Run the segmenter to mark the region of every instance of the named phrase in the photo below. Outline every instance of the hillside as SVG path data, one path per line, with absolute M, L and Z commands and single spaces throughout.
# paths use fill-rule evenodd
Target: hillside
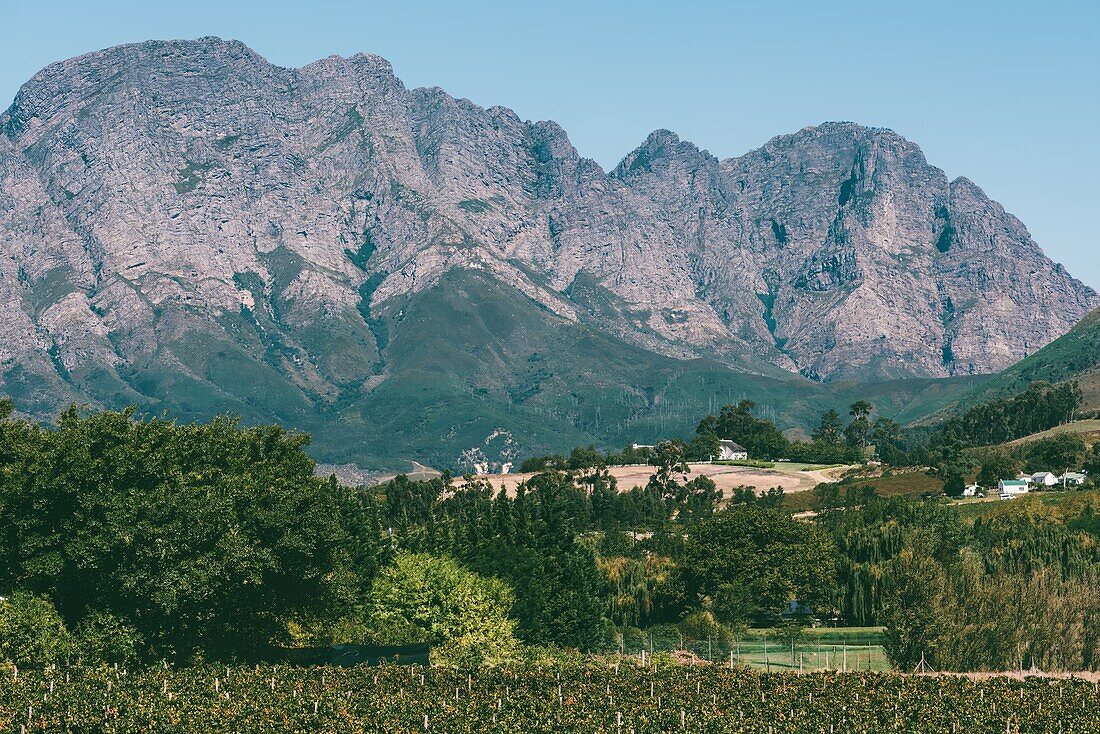
M 1023 391 L 1031 382 L 1042 381 L 1056 383 L 1074 380 L 1080 384 L 1083 397 L 1082 413 L 1100 412 L 1100 308 L 1090 313 L 1069 332 L 1000 373 L 991 377 L 959 402 L 961 408 L 996 397 L 1008 396 Z
M 1090 446 L 1100 441 L 1100 420 L 1094 419 L 1088 419 L 1069 423 L 1011 441 L 1008 445 L 1019 445 L 1049 438 L 1063 434 L 1072 434 L 1079 435 Z
M 69 402 L 114 407 L 132 404 L 191 420 L 230 411 L 250 422 L 275 422 L 313 432 L 319 460 L 381 468 L 414 460 L 449 468 L 479 451 L 491 458 L 594 443 L 619 444 L 689 431 L 699 415 L 735 398 L 751 397 L 784 428 L 806 429 L 823 409 L 871 396 L 885 415 L 914 420 L 955 400 L 985 376 L 1064 333 L 1100 299 L 1043 254 L 1024 226 L 965 178 L 950 180 L 911 142 L 890 131 L 844 122 L 805 128 L 737 158 L 720 160 L 668 131 L 655 131 L 610 173 L 580 155 L 555 123 L 524 121 L 505 107 L 483 108 L 434 88 L 408 90 L 378 56 L 329 57 L 296 70 L 274 66 L 239 42 L 206 39 L 125 45 L 50 65 L 25 84 L 0 121 L 0 293 L 9 307 L 0 323 L 0 387 L 25 414 L 48 420 Z

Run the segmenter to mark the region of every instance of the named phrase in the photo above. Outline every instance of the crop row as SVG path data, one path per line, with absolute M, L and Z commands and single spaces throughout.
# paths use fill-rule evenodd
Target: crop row
M 646 668 L 631 664 L 617 666 L 592 663 L 581 667 L 460 670 L 412 667 L 354 668 L 223 667 L 159 668 L 132 673 L 107 669 L 85 669 L 5 672 L 0 683 L 0 730 L 35 732 L 324 732 L 597 732 L 617 734 L 652 732 L 744 732 L 780 734 L 859 732 L 1100 732 L 1100 696 L 1095 683 L 1078 680 L 930 677 L 869 673 L 764 674 L 715 666 Z

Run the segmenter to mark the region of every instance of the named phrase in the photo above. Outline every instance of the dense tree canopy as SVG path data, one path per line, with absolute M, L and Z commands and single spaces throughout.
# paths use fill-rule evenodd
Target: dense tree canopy
M 130 413 L 104 412 L 87 417 L 72 409 L 61 416 L 55 431 L 22 422 L 0 423 L 0 507 L 0 577 L 13 586 L 48 596 L 71 627 L 94 612 L 106 612 L 131 625 L 162 655 L 188 655 L 199 650 L 211 655 L 244 655 L 280 638 L 288 621 L 302 614 L 322 618 L 341 615 L 375 574 L 378 535 L 369 498 L 313 477 L 314 462 L 302 451 L 309 438 L 274 427 L 241 429 L 233 420 L 219 419 L 204 425 L 177 425 L 165 420 L 134 421 Z
M 694 528 L 689 535 L 682 559 L 688 589 L 715 607 L 719 617 L 731 621 L 778 620 L 784 609 L 794 600 L 823 610 L 827 605 L 833 588 L 835 561 L 828 536 L 814 525 L 796 520 L 780 512 L 755 506 L 738 506 L 722 512 Z

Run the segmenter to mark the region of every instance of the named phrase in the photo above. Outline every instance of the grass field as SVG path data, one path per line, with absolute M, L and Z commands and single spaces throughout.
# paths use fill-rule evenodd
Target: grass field
M 996 498 L 987 498 L 983 500 L 960 501 L 955 505 L 962 518 L 970 520 L 1004 512 L 1013 513 L 1022 512 L 1030 508 L 1051 510 L 1056 513 L 1053 519 L 1057 521 L 1057 509 L 1066 504 L 1069 515 L 1076 515 L 1081 505 L 1087 503 L 1100 507 L 1100 490 L 1089 490 L 1071 489 L 1039 492 L 1032 492 L 1008 501 L 1001 501 Z
M 1088 419 L 1062 425 L 1012 441 L 1007 445 L 1018 445 L 1053 437 L 1062 434 L 1080 434 L 1089 445 L 1100 441 L 1100 419 Z
M 876 494 L 883 497 L 892 497 L 910 495 L 940 494 L 943 490 L 943 481 L 929 475 L 923 471 L 911 471 L 878 477 L 844 479 L 841 489 L 842 493 L 853 488 L 867 486 L 873 488 Z M 784 498 L 783 508 L 795 513 L 811 511 L 815 495 L 811 492 L 797 494 L 787 494 Z
M 773 672 L 789 671 L 802 672 L 830 670 L 853 671 L 860 670 L 889 671 L 893 668 L 883 649 L 883 629 L 879 627 L 829 628 L 807 628 L 806 637 L 792 646 L 790 641 L 782 641 L 772 629 L 749 629 L 740 640 L 729 642 L 684 639 L 673 627 L 657 627 L 638 634 L 623 636 L 622 652 L 636 656 L 640 651 L 674 653 L 681 661 L 712 662 L 727 665 L 731 660 L 737 665 Z

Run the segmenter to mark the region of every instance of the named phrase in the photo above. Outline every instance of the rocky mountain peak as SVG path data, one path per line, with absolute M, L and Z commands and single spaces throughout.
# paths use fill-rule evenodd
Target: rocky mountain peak
M 637 174 L 652 172 L 663 167 L 678 165 L 691 167 L 712 166 L 717 163 L 717 159 L 688 141 L 681 140 L 678 135 L 668 130 L 660 129 L 649 134 L 641 145 L 625 157 L 610 174 L 613 178 L 624 179 Z
M 239 42 L 205 38 L 126 45 L 50 65 L 27 83 L 0 121 L 0 293 L 14 307 L 0 334 L 0 376 L 16 367 L 41 404 L 135 395 L 143 368 L 208 386 L 212 368 L 174 349 L 195 334 L 233 344 L 242 362 L 281 374 L 303 406 L 338 401 L 350 391 L 376 389 L 390 378 L 388 357 L 410 304 L 454 272 L 476 272 L 520 293 L 561 323 L 582 324 L 668 358 L 710 358 L 735 369 L 771 374 L 794 372 L 820 380 L 939 376 L 996 371 L 1066 331 L 1100 300 L 1046 257 L 1022 225 L 965 178 L 949 182 L 915 144 L 888 130 L 830 122 L 774 138 L 755 151 L 721 161 L 667 130 L 656 130 L 609 174 L 577 152 L 560 125 L 522 120 L 506 107 L 484 108 L 435 88 L 407 89 L 378 55 L 331 56 L 295 70 L 273 66 Z

